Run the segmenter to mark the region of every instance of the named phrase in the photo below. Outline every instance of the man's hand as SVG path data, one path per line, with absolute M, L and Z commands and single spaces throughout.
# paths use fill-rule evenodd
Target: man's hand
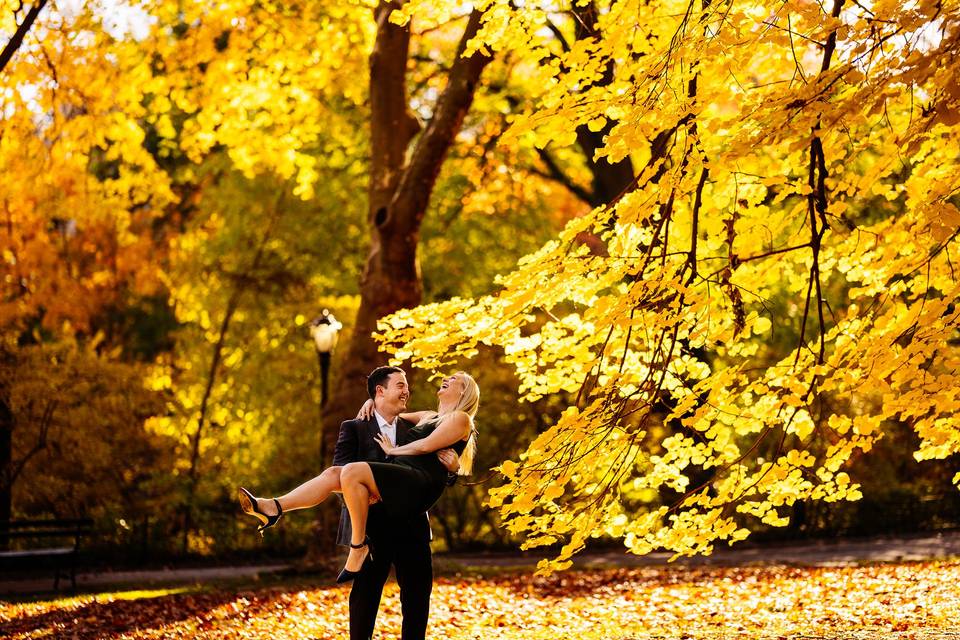
M 359 420 L 364 420 L 369 419 L 373 415 L 374 407 L 374 401 L 371 399 L 367 399 L 358 412 L 356 419 Z
M 436 453 L 439 459 L 449 473 L 457 473 L 460 468 L 460 464 L 459 457 L 455 451 L 451 448 L 447 448 L 436 451 Z

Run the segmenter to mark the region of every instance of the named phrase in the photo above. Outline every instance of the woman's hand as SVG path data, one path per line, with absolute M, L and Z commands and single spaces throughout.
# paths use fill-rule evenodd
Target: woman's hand
M 387 437 L 380 433 L 375 436 L 375 440 L 383 450 L 385 454 L 389 456 L 393 455 L 393 451 L 397 449 L 390 441 Z
M 371 399 L 367 399 L 361 407 L 356 417 L 357 420 L 364 420 L 369 419 L 373 415 L 374 407 L 374 401 Z

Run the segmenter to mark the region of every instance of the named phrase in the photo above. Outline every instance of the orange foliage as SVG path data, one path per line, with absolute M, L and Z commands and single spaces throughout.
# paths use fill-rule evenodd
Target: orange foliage
M 657 568 L 570 572 L 540 579 L 523 573 L 492 579 L 468 578 L 439 579 L 434 588 L 428 638 L 536 639 L 578 637 L 584 640 L 607 638 L 663 638 L 780 637 L 918 638 L 955 628 L 960 616 L 960 598 L 955 586 L 960 580 L 960 562 L 825 568 L 758 567 L 752 568 Z M 0 636 L 15 639 L 42 637 L 103 638 L 330 638 L 347 636 L 347 587 L 290 588 L 234 592 L 222 591 L 135 599 L 113 594 L 20 604 L 0 604 Z M 399 637 L 400 621 L 397 587 L 391 582 L 386 591 L 377 630 L 385 637 Z

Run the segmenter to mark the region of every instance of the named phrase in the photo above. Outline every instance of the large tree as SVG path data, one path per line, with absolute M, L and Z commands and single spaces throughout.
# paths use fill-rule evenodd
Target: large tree
M 427 306 L 393 315 L 381 325 L 398 358 L 413 357 L 420 366 L 440 367 L 484 344 L 503 346 L 521 378 L 520 391 L 527 399 L 567 391 L 576 398 L 558 422 L 531 443 L 524 455 L 501 466 L 507 483 L 490 494 L 512 531 L 528 536 L 527 546 L 566 542 L 555 566 L 561 566 L 594 535 L 622 536 L 628 549 L 640 554 L 661 547 L 680 553 L 709 552 L 716 541 L 739 541 L 755 526 L 784 526 L 797 500 L 857 500 L 861 487 L 847 472 L 851 457 L 868 452 L 887 430 L 906 424 L 918 435 L 917 460 L 948 458 L 960 452 L 955 403 L 942 401 L 957 385 L 958 287 L 951 253 L 960 227 L 958 145 L 960 11 L 941 2 L 855 4 L 622 1 L 602 3 L 598 15 L 604 38 L 574 42 L 556 64 L 544 54 L 547 90 L 534 114 L 516 121 L 506 137 L 573 142 L 577 124 L 598 128 L 616 120 L 598 153 L 614 162 L 630 156 L 642 168 L 634 191 L 570 224 L 560 237 L 524 260 L 495 296 Z M 537 6 L 495 3 L 498 18 L 519 27 L 486 34 L 485 45 L 501 50 L 530 46 L 539 30 L 549 28 Z M 603 238 L 605 251 L 590 251 L 577 242 L 585 231 Z M 613 64 L 611 82 L 591 84 Z
M 421 225 L 430 203 L 431 194 L 443 163 L 471 106 L 483 70 L 491 60 L 490 56 L 478 50 L 468 51 L 468 43 L 477 35 L 483 15 L 476 9 L 467 16 L 454 59 L 447 73 L 446 85 L 433 106 L 430 119 L 423 126 L 411 111 L 408 94 L 408 71 L 412 20 L 391 20 L 391 14 L 401 9 L 401 2 L 380 2 L 373 13 L 377 28 L 375 41 L 369 58 L 370 156 L 368 199 L 368 224 L 371 242 L 360 285 L 360 304 L 348 349 L 342 358 L 328 411 L 330 422 L 326 433 L 331 442 L 335 441 L 339 421 L 352 416 L 365 396 L 363 380 L 372 367 L 384 360 L 371 336 L 379 319 L 399 309 L 416 306 L 422 302 L 422 286 L 418 255 Z

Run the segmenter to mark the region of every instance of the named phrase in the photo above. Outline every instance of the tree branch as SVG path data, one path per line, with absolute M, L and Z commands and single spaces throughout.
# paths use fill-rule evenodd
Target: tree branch
M 561 49 L 565 52 L 569 52 L 571 48 L 568 41 L 559 28 L 552 20 L 548 19 L 546 21 L 546 25 L 554 35 L 557 40 L 561 45 Z
M 2 72 L 14 54 L 20 47 L 24 38 L 32 26 L 40 12 L 46 4 L 47 0 L 38 0 L 40 1 L 33 5 L 27 13 L 22 23 L 18 26 L 16 31 L 0 54 L 0 72 Z
M 801 327 L 798 347 L 794 362 L 794 367 L 799 360 L 800 352 L 803 347 L 811 294 L 815 292 L 819 326 L 819 347 L 817 357 L 817 364 L 823 363 L 825 356 L 825 334 L 822 291 L 819 264 L 819 256 L 822 239 L 828 227 L 826 217 L 827 202 L 826 189 L 826 169 L 822 142 L 819 137 L 820 123 L 819 117 L 817 123 L 813 126 L 809 154 L 808 183 L 811 192 L 807 195 L 811 240 L 812 262 Z M 821 65 L 821 74 L 830 68 L 831 57 L 836 47 L 837 36 L 835 28 L 829 34 L 825 45 Z M 845 0 L 835 0 L 830 14 L 834 18 L 838 18 Z
M 548 172 L 543 172 L 533 169 L 534 173 L 555 181 L 566 188 L 578 198 L 588 204 L 593 202 L 593 194 L 587 189 L 577 184 L 567 175 L 566 175 L 546 149 L 537 149 L 538 155 L 543 162 L 547 167 Z
M 416 144 L 409 164 L 402 174 L 391 199 L 388 224 L 396 225 L 401 231 L 418 229 L 426 210 L 426 205 L 443 162 L 453 142 L 472 103 L 482 71 L 493 58 L 479 50 L 468 57 L 464 56 L 467 44 L 479 31 L 482 13 L 475 10 L 471 14 L 459 44 L 455 61 L 450 71 L 447 85 L 437 102 L 433 117 Z
M 689 252 L 688 263 L 691 268 L 691 272 L 687 282 L 688 286 L 692 284 L 696 278 L 697 274 L 697 244 L 699 229 L 699 215 L 702 204 L 702 196 L 704 187 L 708 177 L 709 171 L 705 165 L 701 171 L 701 173 L 695 194 L 695 199 L 692 214 L 691 246 Z
M 47 446 L 47 437 L 58 402 L 56 400 L 52 400 L 47 403 L 40 421 L 40 432 L 36 444 L 21 459 L 15 467 L 11 466 L 7 485 L 11 488 L 29 461 Z

